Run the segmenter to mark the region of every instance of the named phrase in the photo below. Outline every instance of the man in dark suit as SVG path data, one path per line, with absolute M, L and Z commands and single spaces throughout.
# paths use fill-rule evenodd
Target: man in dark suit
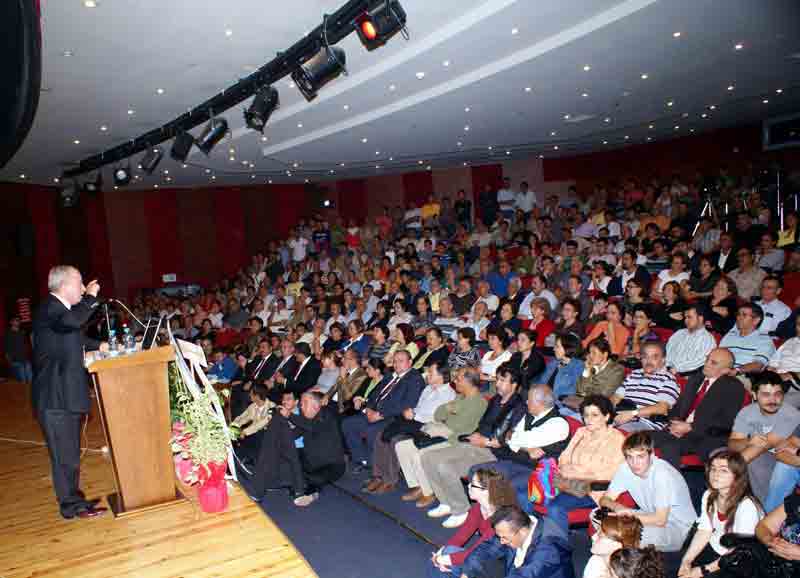
M 346 471 L 343 447 L 335 408 L 323 406 L 321 393 L 308 391 L 301 396 L 300 413 L 294 413 L 293 408 L 285 400 L 276 410 L 270 423 L 264 431 L 258 460 L 252 478 L 244 484 L 251 487 L 251 497 L 258 502 L 269 489 L 290 487 L 294 495 L 294 504 L 303 507 L 310 505 L 318 498 L 318 491 L 322 486 L 337 481 Z M 284 398 L 295 400 L 288 391 Z M 302 437 L 302 444 L 295 443 Z
M 720 236 L 720 249 L 711 254 L 711 264 L 715 267 L 719 268 L 725 274 L 729 273 L 739 267 L 738 259 L 736 253 L 736 247 L 731 233 L 723 232 Z
M 279 356 L 273 353 L 269 339 L 263 339 L 259 342 L 257 355 L 249 361 L 245 369 L 243 380 L 231 382 L 231 396 L 230 400 L 231 416 L 234 419 L 244 411 L 250 403 L 249 392 L 253 384 L 263 384 L 267 377 L 272 375 L 280 362 Z
M 311 354 L 310 346 L 306 343 L 299 343 L 295 345 L 294 357 L 297 363 L 297 367 L 294 373 L 286 375 L 283 381 L 283 391 L 290 391 L 298 397 L 316 385 L 322 370 L 320 362 Z M 275 381 L 281 383 L 280 375 Z
M 715 449 L 726 446 L 735 419 L 744 402 L 745 392 L 742 382 L 731 375 L 734 365 L 734 357 L 727 348 L 717 348 L 710 353 L 701 373 L 691 378 L 668 414 L 670 425 L 666 430 L 650 432 L 656 448 L 661 450 L 662 458 L 679 469 L 681 456 L 693 453 L 699 455 L 705 462 Z
M 262 371 L 261 376 L 264 384 L 270 391 L 270 400 L 277 404 L 280 404 L 281 398 L 282 386 L 287 377 L 295 375 L 298 368 L 298 364 L 294 354 L 295 350 L 294 344 L 286 338 L 281 341 L 281 356 L 277 364 L 268 371 Z
M 84 350 L 100 349 L 107 352 L 108 344 L 87 339 L 81 331 L 98 304 L 97 297 L 100 287 L 96 280 L 84 287 L 80 272 L 71 266 L 56 266 L 51 269 L 48 276 L 49 295 L 39 308 L 33 321 L 33 374 L 32 403 L 43 431 L 50 455 L 53 484 L 58 500 L 61 514 L 65 519 L 95 517 L 108 509 L 95 506 L 99 500 L 87 500 L 79 488 L 80 468 L 80 436 L 81 420 L 90 410 L 87 375 L 84 366 Z
M 392 419 L 402 415 L 405 410 L 416 406 L 425 384 L 423 377 L 417 370 L 413 369 L 411 356 L 405 349 L 394 353 L 394 373 L 385 377 L 372 391 L 367 400 L 359 397 L 354 399 L 354 406 L 361 413 L 345 418 L 342 423 L 343 435 L 350 451 L 355 474 L 366 470 L 369 456 L 373 455 L 375 439 Z M 361 436 L 366 436 L 366 442 Z
M 625 295 L 627 281 L 632 278 L 643 288 L 643 294 L 649 294 L 651 278 L 645 267 L 636 264 L 637 256 L 636 252 L 630 249 L 623 252 L 621 259 L 622 273 L 612 279 L 609 283 L 607 291 L 610 296 Z

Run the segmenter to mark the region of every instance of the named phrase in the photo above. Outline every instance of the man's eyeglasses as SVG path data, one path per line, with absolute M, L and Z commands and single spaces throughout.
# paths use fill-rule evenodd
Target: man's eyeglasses
M 479 490 L 484 490 L 487 488 L 485 487 L 474 483 L 470 483 L 470 487 Z

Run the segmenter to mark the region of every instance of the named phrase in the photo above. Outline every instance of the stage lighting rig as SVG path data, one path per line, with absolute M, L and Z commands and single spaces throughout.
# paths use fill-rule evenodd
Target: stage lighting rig
M 402 31 L 404 37 L 408 40 L 408 33 L 405 28 L 406 20 L 406 13 L 400 4 L 399 0 L 386 0 L 373 9 L 364 13 L 355 20 L 354 25 L 360 40 L 367 50 L 371 51 L 382 46 L 397 33 Z
M 296 85 L 307 101 L 312 101 L 317 95 L 317 91 L 323 86 L 336 78 L 342 73 L 346 73 L 345 65 L 346 59 L 344 50 L 338 47 L 325 45 L 314 55 L 293 72 L 291 76 Z
M 224 138 L 228 131 L 228 122 L 223 118 L 218 118 L 212 117 L 204 129 L 201 135 L 196 141 L 196 145 L 204 154 L 209 155 L 211 151 L 218 142 Z
M 194 143 L 194 139 L 192 135 L 186 131 L 181 131 L 176 136 L 170 151 L 171 158 L 182 163 L 184 162 L 188 156 L 192 146 Z
M 248 127 L 262 133 L 271 115 L 279 106 L 279 95 L 277 90 L 271 85 L 267 85 L 260 88 L 256 94 L 250 106 L 245 110 L 244 115 L 245 121 Z
M 59 192 L 59 200 L 62 208 L 71 208 L 77 205 L 80 197 L 78 188 L 74 182 L 70 183 L 61 188 Z
M 163 149 L 159 146 L 149 149 L 143 156 L 139 164 L 139 168 L 149 175 L 152 174 L 155 169 L 163 158 Z
M 125 186 L 131 181 L 131 176 L 130 161 L 127 166 L 124 167 L 120 165 L 114 168 L 113 175 L 113 181 L 115 186 Z
M 89 180 L 85 181 L 82 187 L 83 192 L 90 194 L 98 193 L 102 188 L 102 173 L 99 171 L 97 171 L 94 180 Z

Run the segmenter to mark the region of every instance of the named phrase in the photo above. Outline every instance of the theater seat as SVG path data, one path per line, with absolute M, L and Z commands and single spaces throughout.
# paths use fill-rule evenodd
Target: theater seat
M 573 510 L 568 513 L 568 523 L 570 529 L 575 529 L 588 528 L 591 536 L 593 529 L 590 523 L 590 518 L 593 508 L 581 508 Z M 636 504 L 629 493 L 625 492 L 619 496 L 618 501 L 630 508 L 635 508 Z M 548 515 L 546 506 L 540 505 L 536 505 L 533 510 L 544 516 Z

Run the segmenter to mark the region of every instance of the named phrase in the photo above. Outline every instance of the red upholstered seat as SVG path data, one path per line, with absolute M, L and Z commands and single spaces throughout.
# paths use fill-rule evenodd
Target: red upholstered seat
M 590 523 L 590 516 L 593 508 L 581 508 L 573 510 L 568 513 L 568 522 L 571 529 L 583 528 L 585 527 L 589 529 L 589 533 L 592 534 L 593 530 Z M 636 504 L 628 493 L 626 492 L 619 496 L 618 501 L 623 504 L 631 508 L 635 508 Z M 534 510 L 543 516 L 547 514 L 547 510 L 546 506 L 539 505 L 535 505 Z
M 673 330 L 659 327 L 653 327 L 653 331 L 658 337 L 661 342 L 666 343 L 673 334 L 674 332 Z

